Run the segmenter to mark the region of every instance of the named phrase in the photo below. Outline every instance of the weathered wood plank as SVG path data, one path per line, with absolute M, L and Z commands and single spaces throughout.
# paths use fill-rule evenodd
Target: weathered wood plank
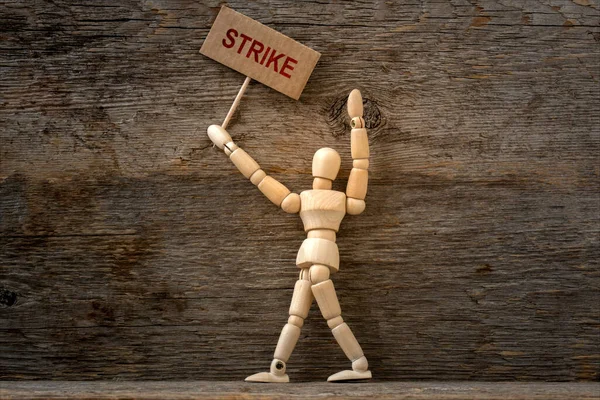
M 599 383 L 520 383 L 414 382 L 401 382 L 369 383 L 345 385 L 326 383 L 274 385 L 265 385 L 244 383 L 195 381 L 177 382 L 52 382 L 45 381 L 30 382 L 19 382 L 1 382 L 0 387 L 0 398 L 8 400 L 29 399 L 74 399 L 83 400 L 116 399 L 160 399 L 164 400 L 177 399 L 267 399 L 271 400 L 298 399 L 392 399 L 447 400 L 451 399 L 498 400 L 510 399 L 527 400 L 597 399 L 600 389 Z
M 343 189 L 350 167 L 348 123 L 344 115 L 345 95 L 356 86 L 363 92 L 371 141 L 371 179 L 365 215 L 345 218 L 340 233 L 341 272 L 335 278 L 346 320 L 352 324 L 378 379 L 597 380 L 600 369 L 600 245 L 600 153 L 599 18 L 597 2 L 533 2 L 463 1 L 322 4 L 269 2 L 227 4 L 320 51 L 323 55 L 299 102 L 252 83 L 230 130 L 235 139 L 273 175 L 297 191 L 310 187 L 311 154 L 323 145 L 339 149 L 344 165 L 334 188 Z M 304 236 L 297 216 L 285 215 L 265 200 L 210 143 L 204 132 L 207 125 L 221 121 L 244 78 L 197 53 L 220 4 L 216 2 L 95 2 L 91 5 L 54 2 L 3 2 L 0 115 L 0 379 L 239 379 L 268 366 L 296 278 L 295 253 Z M 288 370 L 294 380 L 320 380 L 348 364 L 316 310 L 312 311 Z

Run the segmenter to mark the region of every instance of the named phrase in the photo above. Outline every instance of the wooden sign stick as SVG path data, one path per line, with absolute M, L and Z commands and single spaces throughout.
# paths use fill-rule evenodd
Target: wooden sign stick
M 223 129 L 226 129 L 242 98 L 251 80 L 251 78 L 247 76 L 233 103 L 229 111 L 228 112 L 226 117 L 221 126 L 222 126 Z

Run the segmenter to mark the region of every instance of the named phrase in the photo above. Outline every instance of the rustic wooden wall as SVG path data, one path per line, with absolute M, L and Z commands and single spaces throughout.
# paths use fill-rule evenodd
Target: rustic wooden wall
M 598 380 L 600 369 L 600 197 L 600 3 L 596 0 L 334 2 L 231 1 L 228 5 L 308 45 L 324 54 L 298 102 L 253 82 L 229 131 L 270 173 L 298 192 L 311 186 L 311 154 L 322 146 L 334 147 L 342 153 L 343 168 L 334 188 L 343 188 L 351 166 L 345 96 L 356 86 L 363 91 L 371 140 L 372 174 L 365 214 L 344 219 L 340 233 L 341 271 L 335 278 L 345 317 L 361 342 L 377 379 Z M 197 53 L 222 2 L 105 0 L 84 2 L 52 1 L 3 1 L 0 5 L 0 379 L 239 379 L 268 367 L 297 275 L 294 256 L 304 236 L 298 216 L 284 214 L 265 199 L 207 139 L 205 128 L 222 120 L 244 77 Z M 288 369 L 293 380 L 320 380 L 349 365 L 314 306 Z

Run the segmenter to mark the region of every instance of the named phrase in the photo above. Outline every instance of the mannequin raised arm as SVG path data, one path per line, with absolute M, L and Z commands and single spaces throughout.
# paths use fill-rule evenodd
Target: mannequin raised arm
M 351 119 L 351 152 L 353 160 L 353 167 L 350 174 L 347 185 L 346 192 L 347 197 L 346 204 L 347 213 L 353 215 L 357 215 L 363 212 L 366 206 L 365 200 L 368 184 L 369 150 L 369 143 L 363 115 L 363 105 L 361 93 L 358 89 L 353 89 L 349 96 L 347 104 L 348 108 L 348 113 Z
M 256 161 L 242 149 L 235 144 L 231 137 L 225 129 L 218 125 L 212 125 L 207 128 L 207 133 L 212 142 L 218 147 L 222 149 L 242 174 L 247 178 L 272 202 L 286 212 L 291 213 L 297 213 L 300 209 L 300 196 L 295 193 L 291 193 L 289 189 L 281 183 L 264 172 Z

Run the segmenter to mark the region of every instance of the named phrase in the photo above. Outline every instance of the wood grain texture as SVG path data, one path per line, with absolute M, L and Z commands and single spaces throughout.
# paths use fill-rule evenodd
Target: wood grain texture
M 111 399 L 125 400 L 130 399 L 189 400 L 195 399 L 242 400 L 252 399 L 271 400 L 304 399 L 356 399 L 443 400 L 462 400 L 466 398 L 476 400 L 561 400 L 596 399 L 600 389 L 600 383 L 530 383 L 440 382 L 384 382 L 355 385 L 346 385 L 326 383 L 271 385 L 231 382 L 186 381 L 156 382 L 141 381 L 133 382 L 82 382 L 14 381 L 0 383 L 0 398 L 7 400 L 64 399 L 90 400 Z
M 235 141 L 260 163 L 265 171 L 296 192 L 311 188 L 311 156 L 319 147 L 333 147 L 342 155 L 342 170 L 332 189 L 342 190 L 351 169 L 349 123 L 345 110 L 346 95 L 355 87 L 362 91 L 372 154 L 365 213 L 344 219 L 338 237 L 340 272 L 333 277 L 345 318 L 361 343 L 376 379 L 598 380 L 600 369 L 600 195 L 600 21 L 598 1 L 433 1 L 391 2 L 228 2 L 231 7 L 323 53 L 299 102 L 252 82 L 228 130 Z M 95 1 L 91 3 L 58 1 L 3 1 L 0 9 L 0 379 L 58 379 L 237 380 L 268 368 L 299 272 L 293 262 L 304 237 L 300 217 L 279 211 L 209 142 L 205 127 L 222 121 L 244 77 L 197 53 L 222 3 L 215 1 Z M 349 365 L 314 304 L 287 368 L 292 381 L 321 380 Z

